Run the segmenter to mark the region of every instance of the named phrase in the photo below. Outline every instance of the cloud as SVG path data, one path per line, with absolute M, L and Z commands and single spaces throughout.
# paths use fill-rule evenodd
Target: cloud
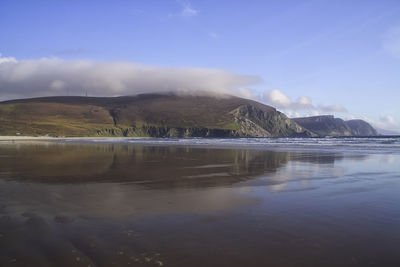
M 60 80 L 55 80 L 51 82 L 50 87 L 50 88 L 55 90 L 58 91 L 59 91 L 67 87 L 69 85 L 65 82 Z
M 2 57 L 2 55 L 0 52 L 0 64 L 5 63 L 11 62 L 12 63 L 17 63 L 17 62 L 16 58 L 12 57 Z
M 169 18 L 178 17 L 192 17 L 198 14 L 199 12 L 199 11 L 192 7 L 190 3 L 185 1 L 177 0 L 176 2 L 180 5 L 181 9 L 179 13 L 169 13 L 168 16 Z
M 245 98 L 254 100 L 259 102 L 263 101 L 262 100 L 257 92 L 250 88 L 241 87 L 236 89 L 231 93 L 237 96 Z
M 199 10 L 194 9 L 190 4 L 191 3 L 187 3 L 181 2 L 182 6 L 182 10 L 181 15 L 185 17 L 189 17 L 197 15 L 198 11 Z
M 304 106 L 306 107 L 311 105 L 311 101 L 312 102 L 310 98 L 305 96 L 303 96 L 299 98 L 297 102 L 298 102 L 299 105 Z
M 375 122 L 372 122 L 378 127 L 386 130 L 399 131 L 400 131 L 400 122 L 396 120 L 393 116 L 389 115 L 381 115 L 379 118 L 379 120 Z
M 379 131 L 382 130 L 386 130 L 382 132 L 389 132 L 391 131 L 396 132 L 400 132 L 400 122 L 393 117 L 394 116 L 389 115 L 385 114 L 387 115 L 380 115 L 378 119 L 376 120 L 366 117 L 362 118 L 366 121 L 370 123 L 373 127 L 378 128 L 377 130 Z
M 338 104 L 335 104 L 331 105 L 320 105 L 316 106 L 317 111 L 318 110 L 321 110 L 323 112 L 347 112 L 347 109 L 342 106 L 343 105 Z
M 382 45 L 384 50 L 388 53 L 398 58 L 400 58 L 400 27 L 393 27 L 386 32 Z
M 286 108 L 290 107 L 292 104 L 292 102 L 289 97 L 280 91 L 278 90 L 270 90 L 272 91 L 268 91 L 264 92 L 264 98 L 266 102 L 273 105 L 277 107 Z
M 381 115 L 379 119 L 380 122 L 387 124 L 397 124 L 395 119 L 392 116 L 388 115 Z
M 209 37 L 213 39 L 218 39 L 219 37 L 220 36 L 216 33 L 214 32 L 209 32 Z
M 326 112 L 348 112 L 343 106 L 338 104 L 330 105 L 314 105 L 310 97 L 304 96 L 299 97 L 296 101 L 292 101 L 288 95 L 279 90 L 276 89 L 274 90 L 265 91 L 263 95 L 263 99 L 266 103 L 278 108 L 284 109 L 286 113 L 291 114 L 300 114 L 297 112 L 293 112 L 296 111 L 305 110 L 310 112 L 314 115 Z
M 14 58 L 0 58 L 0 99 L 4 99 L 27 97 L 61 95 L 81 95 L 86 91 L 93 96 L 109 96 L 130 95 L 151 92 L 168 92 L 172 91 L 195 94 L 202 92 L 221 94 L 249 95 L 249 89 L 243 89 L 247 86 L 260 82 L 260 78 L 256 76 L 235 74 L 220 69 L 198 68 L 184 68 L 149 66 L 131 62 L 76 60 L 65 60 L 57 58 L 47 58 L 18 61 Z

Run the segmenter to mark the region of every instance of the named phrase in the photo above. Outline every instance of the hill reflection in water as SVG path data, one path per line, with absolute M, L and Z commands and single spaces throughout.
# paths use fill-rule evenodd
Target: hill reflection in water
M 148 146 L 101 144 L 96 145 L 58 144 L 50 143 L 45 145 L 41 144 L 30 144 L 15 146 L 11 145 L 3 146 L 0 151 L 3 156 L 0 165 L 0 170 L 8 175 L 4 178 L 21 181 L 52 183 L 123 182 L 139 184 L 150 187 L 190 187 L 228 185 L 246 179 L 250 179 L 266 172 L 272 172 L 289 161 L 289 152 L 257 151 L 242 150 L 157 146 Z

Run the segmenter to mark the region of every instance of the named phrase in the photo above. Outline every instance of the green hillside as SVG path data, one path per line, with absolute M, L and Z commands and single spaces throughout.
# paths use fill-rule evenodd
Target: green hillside
M 48 97 L 16 100 L 0 102 L 0 135 L 28 135 L 39 136 L 43 135 L 56 136 L 112 136 L 197 137 L 282 136 L 312 136 L 310 132 L 288 118 L 280 112 L 273 108 L 251 100 L 230 96 L 219 97 L 166 94 L 144 94 L 135 96 L 113 97 Z

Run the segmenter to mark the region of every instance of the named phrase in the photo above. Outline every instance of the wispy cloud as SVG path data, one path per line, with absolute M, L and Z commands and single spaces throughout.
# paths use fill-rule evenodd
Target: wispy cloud
M 294 101 L 288 96 L 280 90 L 273 90 L 265 91 L 263 95 L 263 99 L 266 103 L 271 105 L 282 109 L 289 114 L 293 114 L 296 116 L 300 114 L 295 111 L 307 111 L 312 112 L 312 115 L 317 115 L 321 113 L 326 113 L 339 112 L 343 113 L 348 111 L 340 104 L 326 105 L 314 105 L 310 97 L 306 96 L 302 96 L 298 98 L 298 99 Z
M 400 122 L 393 117 L 393 116 L 386 114 L 384 115 L 380 115 L 378 119 L 372 119 L 368 117 L 363 117 L 362 119 L 370 123 L 373 127 L 377 128 L 378 132 L 387 133 L 392 132 L 389 134 L 395 134 L 400 133 Z
M 382 45 L 383 49 L 390 54 L 400 59 L 400 26 L 396 27 L 394 27 L 389 29 L 385 34 L 385 36 Z
M 66 60 L 56 58 L 47 58 L 17 61 L 14 57 L 2 57 L 0 61 L 0 99 L 41 96 L 62 95 L 70 94 L 81 95 L 83 90 L 94 96 L 106 96 L 129 95 L 152 92 L 166 92 L 173 91 L 194 94 L 207 93 L 243 95 L 248 93 L 244 88 L 260 81 L 260 77 L 249 75 L 242 75 L 229 72 L 220 69 L 202 68 L 184 68 L 149 66 L 131 62 L 110 61 Z
M 378 118 L 380 119 L 376 122 L 375 123 L 378 127 L 383 129 L 396 131 L 400 131 L 400 122 L 396 120 L 393 116 L 389 115 L 382 115 Z
M 218 39 L 219 37 L 220 36 L 216 33 L 214 32 L 209 32 L 209 37 L 213 39 Z
M 182 16 L 189 17 L 194 16 L 198 14 L 198 10 L 194 9 L 189 2 L 184 2 L 180 1 L 181 6 L 182 4 L 182 9 L 181 14 Z
M 181 10 L 177 13 L 169 13 L 168 16 L 170 18 L 179 16 L 182 17 L 192 17 L 198 14 L 200 12 L 192 6 L 190 2 L 183 1 L 179 0 L 175 1 L 180 5 Z

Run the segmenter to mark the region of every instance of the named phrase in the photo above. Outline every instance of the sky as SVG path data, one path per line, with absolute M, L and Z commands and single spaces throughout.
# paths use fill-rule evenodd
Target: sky
M 291 117 L 330 114 L 346 119 L 361 118 L 380 128 L 400 132 L 400 0 L 354 0 L 236 1 L 194 0 L 90 1 L 28 1 L 0 0 L 0 100 L 53 95 L 82 95 L 86 93 L 93 96 L 129 95 L 138 93 L 172 91 L 195 94 L 209 92 L 220 94 L 230 94 L 253 99 L 275 107 Z

